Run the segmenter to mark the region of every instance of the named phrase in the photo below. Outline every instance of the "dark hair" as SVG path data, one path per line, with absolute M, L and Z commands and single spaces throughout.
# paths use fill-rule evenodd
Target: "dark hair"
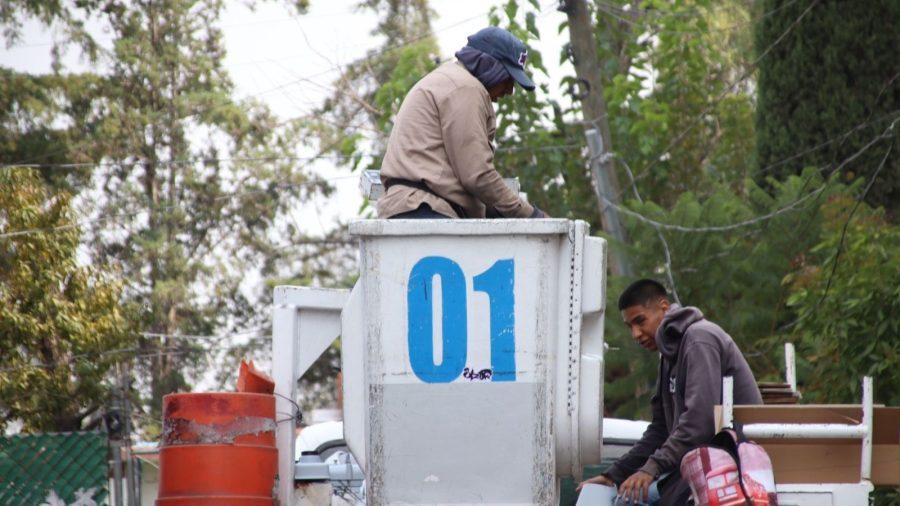
M 651 279 L 641 279 L 629 285 L 621 294 L 618 301 L 618 306 L 619 310 L 638 305 L 645 305 L 650 302 L 663 298 L 669 299 L 666 289 L 661 283 Z

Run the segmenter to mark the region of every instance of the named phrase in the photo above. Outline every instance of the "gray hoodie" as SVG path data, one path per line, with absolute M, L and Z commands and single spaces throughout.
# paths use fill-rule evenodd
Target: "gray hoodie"
M 672 304 L 666 313 L 655 336 L 660 355 L 659 372 L 655 395 L 651 398 L 652 421 L 640 440 L 604 474 L 618 484 L 640 469 L 655 477 L 678 469 L 683 455 L 690 450 L 708 442 L 715 433 L 714 406 L 721 403 L 723 376 L 734 377 L 734 404 L 762 404 L 762 398 L 752 371 L 735 342 L 721 327 L 705 319 L 698 308 Z

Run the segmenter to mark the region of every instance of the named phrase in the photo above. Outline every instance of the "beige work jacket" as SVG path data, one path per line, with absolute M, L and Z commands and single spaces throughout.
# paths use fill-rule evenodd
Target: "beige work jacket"
M 379 217 L 386 218 L 418 208 L 420 204 L 426 203 L 435 211 L 450 217 L 459 217 L 448 202 L 453 202 L 464 209 L 468 218 L 485 218 L 486 205 L 494 207 L 504 217 L 529 218 L 535 209 L 506 186 L 493 165 L 493 139 L 496 128 L 496 116 L 488 93 L 484 86 L 458 62 L 449 62 L 429 73 L 414 86 L 404 100 L 397 115 L 381 168 L 381 178 L 387 189 L 383 197 L 378 200 L 376 208 Z M 390 185 L 392 178 L 424 182 L 436 195 L 408 186 Z

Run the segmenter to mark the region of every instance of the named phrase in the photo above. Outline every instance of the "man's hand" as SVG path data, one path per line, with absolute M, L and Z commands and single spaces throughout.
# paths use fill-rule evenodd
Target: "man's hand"
M 638 471 L 626 479 L 619 488 L 619 496 L 623 498 L 627 503 L 646 502 L 649 500 L 649 487 L 654 480 L 654 477 L 643 471 Z
M 605 476 L 599 475 L 579 483 L 576 489 L 576 492 L 580 492 L 584 485 L 589 484 L 599 484 L 608 486 L 615 487 L 614 482 Z

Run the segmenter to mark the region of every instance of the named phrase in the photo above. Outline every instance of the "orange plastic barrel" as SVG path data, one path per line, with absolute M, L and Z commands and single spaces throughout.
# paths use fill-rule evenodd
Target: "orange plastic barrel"
M 277 469 L 277 450 L 275 446 L 275 398 L 270 394 L 217 392 L 213 393 L 187 393 L 166 395 L 163 402 L 163 433 L 160 454 L 160 477 L 158 498 L 156 502 L 157 506 L 206 505 L 242 506 L 272 505 Z

